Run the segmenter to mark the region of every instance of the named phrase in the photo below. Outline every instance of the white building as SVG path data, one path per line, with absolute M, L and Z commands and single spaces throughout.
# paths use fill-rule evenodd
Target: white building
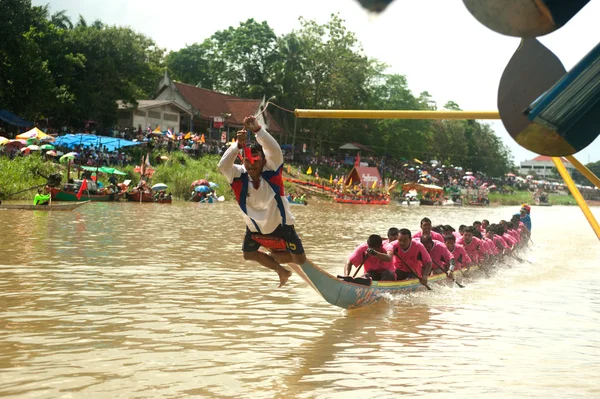
M 121 128 L 132 128 L 146 132 L 149 125 L 152 131 L 158 127 L 164 132 L 169 129 L 174 133 L 179 133 L 181 124 L 182 114 L 192 115 L 190 111 L 172 100 L 137 100 L 137 107 L 118 100 L 118 126 Z
M 519 174 L 527 175 L 535 173 L 538 177 L 542 178 L 546 178 L 551 177 L 558 174 L 554 164 L 551 157 L 541 155 L 531 160 L 520 162 Z M 575 168 L 565 157 L 561 157 L 563 163 L 569 174 L 572 174 Z

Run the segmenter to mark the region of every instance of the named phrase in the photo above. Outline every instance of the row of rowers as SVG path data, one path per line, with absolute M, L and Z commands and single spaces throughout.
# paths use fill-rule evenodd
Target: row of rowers
M 510 222 L 502 221 L 497 224 L 491 224 L 486 220 L 474 222 L 472 226 L 460 226 L 458 233 L 450 225 L 433 227 L 430 218 L 422 218 L 420 225 L 421 230 L 413 235 L 409 229 L 389 228 L 387 241 L 377 234 L 369 236 L 367 242 L 358 246 L 350 256 L 344 268 L 344 280 L 351 280 L 350 274 L 353 265 L 358 268 L 365 267 L 363 277 L 378 281 L 391 281 L 418 278 L 426 284 L 428 275 L 442 273 L 442 269 L 450 274 L 455 270 L 469 268 L 471 264 L 491 264 L 521 245 L 526 244 L 530 233 L 517 214 L 513 216 Z

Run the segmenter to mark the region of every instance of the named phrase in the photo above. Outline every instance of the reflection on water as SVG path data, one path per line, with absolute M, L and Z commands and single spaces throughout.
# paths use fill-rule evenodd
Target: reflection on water
M 599 245 L 577 208 L 533 208 L 535 249 L 524 255 L 533 263 L 510 262 L 489 279 L 465 281 L 466 289 L 435 287 L 435 292 L 418 292 L 349 313 L 329 305 L 296 276 L 283 289 L 277 289 L 277 275 L 241 259 L 240 249 L 244 227 L 234 204 L 96 204 L 87 205 L 73 212 L 0 211 L 0 394 L 24 397 L 179 397 L 191 395 L 202 397 L 395 397 L 402 394 L 446 397 L 485 396 L 496 397 L 600 397 L 600 362 L 598 358 L 600 310 L 597 264 L 600 257 Z M 467 224 L 476 219 L 507 219 L 516 209 L 369 207 L 313 204 L 293 209 L 309 257 L 332 273 L 339 273 L 350 250 L 374 231 L 384 234 L 390 226 L 416 228 L 422 216 L 430 216 L 436 223 Z

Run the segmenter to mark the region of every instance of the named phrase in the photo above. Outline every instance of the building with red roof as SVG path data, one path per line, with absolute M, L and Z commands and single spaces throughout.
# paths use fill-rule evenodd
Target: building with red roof
M 179 82 L 173 81 L 166 72 L 159 83 L 157 91 L 154 96 L 153 100 L 172 101 L 188 111 L 181 113 L 181 131 L 190 131 L 210 134 L 208 138 L 220 139 L 223 131 L 227 133 L 227 140 L 234 136 L 235 132 L 243 127 L 243 119 L 250 115 L 256 115 L 263 111 L 266 103 L 265 99 L 245 99 Z M 275 135 L 285 132 L 280 125 L 275 121 L 267 110 L 257 117 L 262 126 Z

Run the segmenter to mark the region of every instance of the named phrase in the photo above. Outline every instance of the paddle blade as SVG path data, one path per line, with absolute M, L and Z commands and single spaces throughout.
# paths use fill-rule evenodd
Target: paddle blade
M 524 111 L 539 97 L 563 76 L 566 74 L 566 70 L 557 56 L 535 39 L 523 39 L 520 45 L 506 67 L 501 78 L 498 93 L 498 107 L 501 119 L 507 131 L 518 144 L 531 151 L 544 155 L 571 154 L 575 152 L 574 148 L 556 132 L 549 128 L 529 120 Z
M 488 28 L 498 33 L 505 35 L 524 38 L 532 38 L 548 34 L 560 28 L 566 23 L 590 1 L 588 0 L 570 0 L 566 1 L 544 0 L 463 0 L 464 4 L 470 13 L 481 23 Z

